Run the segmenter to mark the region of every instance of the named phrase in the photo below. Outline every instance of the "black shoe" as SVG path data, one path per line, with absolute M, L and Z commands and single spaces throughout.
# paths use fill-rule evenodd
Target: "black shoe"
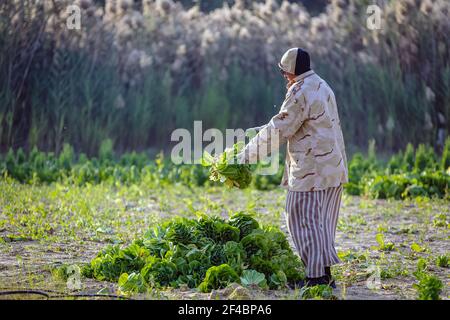
M 327 276 L 321 276 L 323 277 L 311 278 L 307 278 L 304 280 L 300 280 L 289 286 L 292 289 L 305 287 L 312 287 L 318 285 L 329 285 L 332 287 Z
M 331 268 L 329 267 L 325 267 L 325 269 L 326 277 L 328 278 L 328 282 L 329 286 L 333 288 L 334 289 L 336 289 L 336 285 L 334 280 L 333 280 L 331 272 Z
M 306 281 L 306 286 L 310 287 L 318 285 L 330 285 L 329 277 L 325 275 L 326 276 L 323 276 L 315 278 L 307 278 Z

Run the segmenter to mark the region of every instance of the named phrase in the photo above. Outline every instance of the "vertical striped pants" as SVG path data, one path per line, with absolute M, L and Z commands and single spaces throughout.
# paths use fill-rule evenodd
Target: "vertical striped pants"
M 342 192 L 342 185 L 318 191 L 304 192 L 288 191 L 286 206 L 286 220 L 289 232 L 292 237 L 296 249 L 306 268 L 306 276 L 310 278 L 320 277 L 325 275 L 325 268 L 340 262 L 335 249 L 334 244 L 337 222 L 341 200 Z

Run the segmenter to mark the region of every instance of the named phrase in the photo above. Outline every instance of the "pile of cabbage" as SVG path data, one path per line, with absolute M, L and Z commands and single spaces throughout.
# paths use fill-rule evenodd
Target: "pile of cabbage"
M 238 211 L 227 221 L 219 217 L 202 215 L 197 219 L 177 218 L 155 226 L 146 233 L 143 238 L 136 240 L 129 246 L 122 248 L 117 245 L 106 247 L 88 264 L 83 267 L 82 271 L 85 276 L 101 280 L 118 281 L 120 292 L 145 292 L 150 288 L 184 287 L 195 288 L 202 292 L 209 292 L 213 289 L 223 288 L 233 283 L 264 289 L 279 289 L 304 278 L 302 263 L 291 249 L 284 233 L 272 226 L 262 226 L 250 215 Z

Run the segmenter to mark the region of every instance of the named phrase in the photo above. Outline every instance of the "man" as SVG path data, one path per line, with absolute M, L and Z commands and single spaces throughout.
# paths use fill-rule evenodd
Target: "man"
M 291 48 L 284 54 L 279 64 L 280 71 L 287 80 L 287 94 L 278 114 L 274 116 L 268 124 L 258 129 L 259 133 L 252 139 L 239 156 L 241 162 L 255 162 L 262 156 L 258 150 L 273 148 L 272 138 L 278 136 L 282 143 L 287 142 L 286 162 L 282 185 L 288 189 L 286 205 L 286 219 L 289 232 L 306 269 L 306 281 L 298 284 L 310 286 L 325 284 L 335 287 L 329 267 L 340 262 L 334 247 L 335 234 L 342 192 L 342 184 L 348 182 L 347 162 L 343 137 L 334 93 L 327 83 L 310 68 L 310 58 L 307 52 L 299 48 Z

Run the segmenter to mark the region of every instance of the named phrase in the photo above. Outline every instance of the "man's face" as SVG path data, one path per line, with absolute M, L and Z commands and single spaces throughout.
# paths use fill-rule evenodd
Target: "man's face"
M 280 71 L 285 79 L 289 82 L 293 81 L 294 80 L 296 76 L 295 75 L 284 71 L 285 70 L 280 69 Z

